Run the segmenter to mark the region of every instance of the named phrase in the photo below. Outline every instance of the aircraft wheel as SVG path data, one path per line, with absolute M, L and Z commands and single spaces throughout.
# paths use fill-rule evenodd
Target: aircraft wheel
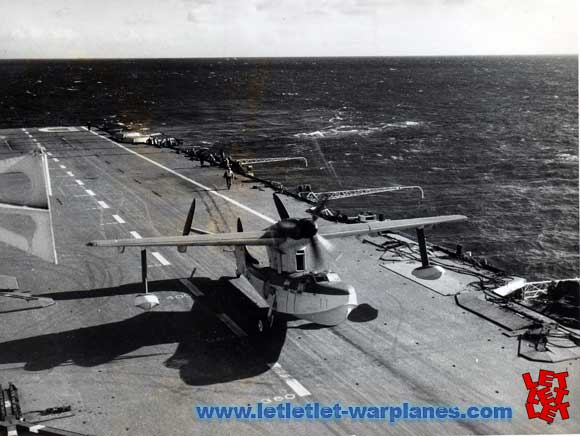
M 256 326 L 257 332 L 260 335 L 268 335 L 273 329 L 275 321 L 275 319 L 273 315 L 272 315 L 268 317 L 265 313 L 264 315 L 258 318 L 256 322 Z
M 266 328 L 267 324 L 268 323 L 264 323 L 262 319 L 259 319 L 257 325 L 258 332 L 261 334 L 263 334 Z

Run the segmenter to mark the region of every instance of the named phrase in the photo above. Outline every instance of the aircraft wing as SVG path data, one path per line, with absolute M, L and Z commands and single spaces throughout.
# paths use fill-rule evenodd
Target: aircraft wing
M 87 246 L 106 247 L 148 247 L 171 246 L 233 246 L 238 245 L 261 246 L 271 246 L 282 243 L 284 239 L 271 237 L 267 231 L 259 231 L 255 232 L 241 232 L 223 233 L 202 235 L 170 236 L 152 237 L 136 239 L 127 239 L 97 240 L 88 242 Z
M 468 217 L 461 215 L 449 215 L 445 216 L 425 217 L 419 218 L 379 221 L 374 221 L 366 223 L 352 224 L 336 224 L 324 226 L 320 226 L 318 230 L 318 234 L 328 239 L 352 236 L 376 233 L 384 231 L 397 230 L 401 230 L 411 228 L 424 227 L 437 224 L 466 221 Z

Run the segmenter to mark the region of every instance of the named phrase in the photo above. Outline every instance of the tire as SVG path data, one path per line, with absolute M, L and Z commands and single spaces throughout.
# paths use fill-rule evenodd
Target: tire
M 268 325 L 267 321 L 265 324 L 263 318 L 259 318 L 257 324 L 257 329 L 259 334 L 264 334 L 266 327 Z
M 265 336 L 270 334 L 273 329 L 275 322 L 275 318 L 273 314 L 268 318 L 267 313 L 257 319 L 256 324 L 256 330 L 258 335 Z

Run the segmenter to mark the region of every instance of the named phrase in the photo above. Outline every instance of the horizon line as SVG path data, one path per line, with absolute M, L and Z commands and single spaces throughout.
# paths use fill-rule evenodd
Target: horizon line
M 0 58 L 0 61 L 81 61 L 106 60 L 204 60 L 225 59 L 229 60 L 234 59 L 319 59 L 358 58 L 450 58 L 477 57 L 539 57 L 574 56 L 578 57 L 578 53 L 548 53 L 536 54 L 514 53 L 512 54 L 446 54 L 404 55 L 330 55 L 314 56 L 310 55 L 306 56 L 216 56 L 190 57 L 186 56 L 170 57 L 32 57 L 28 58 L 24 57 L 18 58 Z

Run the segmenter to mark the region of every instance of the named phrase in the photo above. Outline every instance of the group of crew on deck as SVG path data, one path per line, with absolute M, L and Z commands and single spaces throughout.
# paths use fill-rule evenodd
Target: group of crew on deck
M 222 177 L 225 179 L 228 190 L 230 190 L 234 179 L 234 169 L 236 169 L 239 173 L 242 169 L 238 162 L 234 160 L 222 150 L 220 153 L 216 153 L 206 148 L 193 148 L 185 152 L 191 158 L 196 158 L 200 162 L 200 166 L 204 168 L 206 161 L 211 166 L 220 166 L 226 169 Z
M 251 166 L 242 167 L 239 161 L 234 160 L 222 150 L 218 152 L 213 151 L 207 147 L 193 146 L 183 146 L 183 140 L 161 133 L 155 133 L 150 135 L 144 143 L 162 148 L 170 148 L 184 154 L 189 158 L 198 160 L 203 168 L 206 163 L 210 166 L 221 167 L 225 169 L 223 176 L 225 180 L 228 190 L 230 190 L 235 176 L 235 172 L 253 175 Z M 123 123 L 106 120 L 98 127 L 110 134 L 120 131 L 128 131 L 129 127 Z M 92 130 L 92 124 L 90 121 L 86 123 L 88 132 Z

